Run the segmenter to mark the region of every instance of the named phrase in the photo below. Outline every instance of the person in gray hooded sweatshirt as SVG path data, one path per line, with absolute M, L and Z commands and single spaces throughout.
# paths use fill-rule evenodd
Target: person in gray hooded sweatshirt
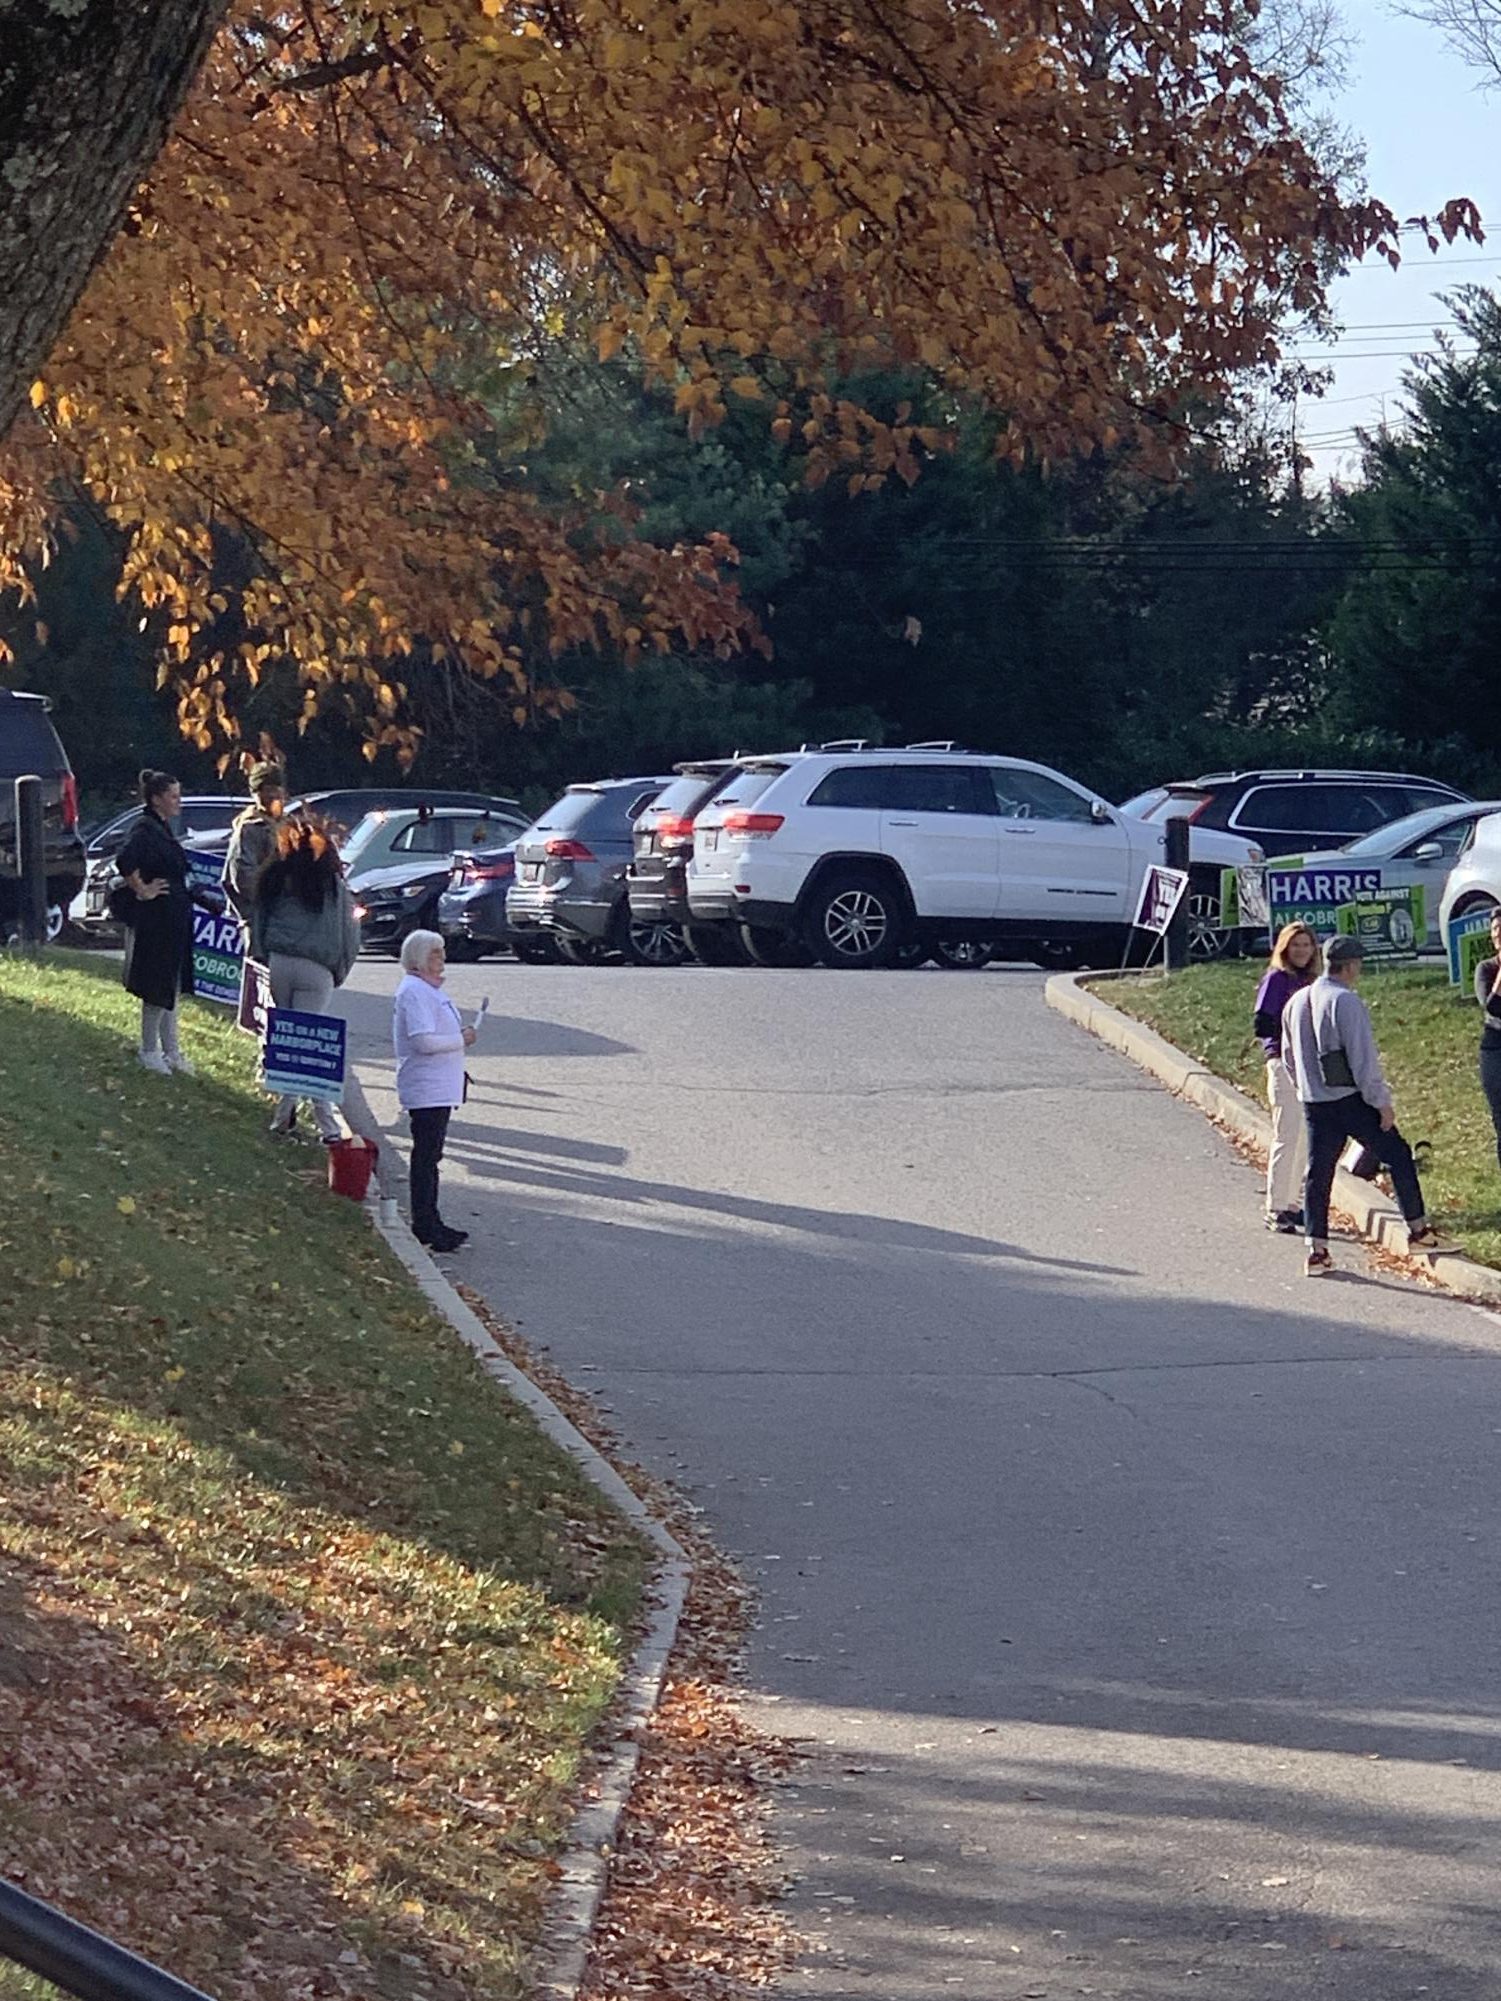
M 1354 990 L 1363 967 L 1364 948 L 1358 937 L 1339 935 L 1324 941 L 1324 974 L 1291 996 L 1283 1016 L 1283 1048 L 1304 1111 L 1309 1141 L 1304 1204 L 1308 1276 L 1321 1276 L 1334 1269 L 1328 1246 L 1328 1218 L 1334 1175 L 1343 1149 L 1352 1138 L 1376 1155 L 1389 1170 L 1412 1250 L 1428 1252 L 1451 1249 L 1426 1219 L 1424 1199 L 1411 1148 L 1397 1128 L 1391 1090 L 1384 1076 L 1367 1008 Z
M 278 831 L 277 852 L 257 878 L 250 916 L 250 955 L 267 968 L 275 1007 L 319 1014 L 328 1013 L 334 990 L 342 985 L 358 956 L 361 935 L 335 843 L 330 833 L 318 823 L 297 820 L 283 823 Z M 314 1100 L 312 1111 L 321 1138 L 341 1139 L 342 1129 L 331 1105 Z M 272 1122 L 272 1133 L 289 1134 L 294 1126 L 296 1097 L 282 1096 Z

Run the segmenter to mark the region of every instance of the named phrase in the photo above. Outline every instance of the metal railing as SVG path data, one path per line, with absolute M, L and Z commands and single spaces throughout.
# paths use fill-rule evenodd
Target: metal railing
M 82 2001 L 210 2001 L 210 1997 L 24 1891 L 0 1877 L 0 1954 Z

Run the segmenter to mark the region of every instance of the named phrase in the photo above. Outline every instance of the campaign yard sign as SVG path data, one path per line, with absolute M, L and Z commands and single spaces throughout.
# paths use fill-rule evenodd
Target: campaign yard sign
M 1476 967 L 1490 955 L 1490 926 L 1493 913 L 1488 909 L 1450 919 L 1447 929 L 1446 942 L 1450 982 L 1469 992 L 1473 986 Z
M 1154 865 L 1147 869 L 1134 922 L 1137 929 L 1165 935 L 1188 887 L 1188 874 L 1184 871 Z
M 263 1082 L 270 1093 L 338 1103 L 343 1095 L 346 1054 L 346 1023 L 338 1017 L 273 1008 L 268 1012 L 263 1061 Z
M 243 928 L 233 913 L 216 914 L 195 904 L 193 914 L 193 973 L 197 996 L 237 1008 L 241 997 L 243 948 Z M 219 856 L 188 851 L 190 887 L 220 889 L 223 863 Z
M 248 956 L 244 957 L 239 998 L 237 1024 L 240 1029 L 263 1043 L 272 1002 L 268 969 Z
M 1340 913 L 1361 901 L 1381 896 L 1384 886 L 1380 867 L 1311 866 L 1266 869 L 1266 888 L 1269 928 L 1274 936 L 1286 923 L 1302 923 L 1322 939 L 1341 931 Z
M 1359 898 L 1339 911 L 1339 931 L 1360 938 L 1368 961 L 1414 959 L 1427 930 L 1423 888 L 1406 886 L 1382 891 L 1379 895 Z

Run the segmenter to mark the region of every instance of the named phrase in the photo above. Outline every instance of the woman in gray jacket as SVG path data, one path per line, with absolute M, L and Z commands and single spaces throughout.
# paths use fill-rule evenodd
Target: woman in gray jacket
M 251 956 L 267 967 L 274 1006 L 303 1012 L 328 1013 L 334 990 L 343 984 L 357 958 L 360 944 L 359 927 L 335 842 L 326 828 L 313 821 L 285 822 L 278 831 L 277 851 L 256 881 L 250 917 Z M 312 1111 L 321 1138 L 339 1139 L 343 1134 L 332 1106 L 314 1100 Z M 291 1133 L 298 1100 L 286 1095 L 280 1099 L 271 1127 L 275 1134 Z

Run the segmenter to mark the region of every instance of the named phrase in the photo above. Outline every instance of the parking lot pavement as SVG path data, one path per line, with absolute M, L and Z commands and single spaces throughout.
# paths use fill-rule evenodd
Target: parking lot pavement
M 1199 1118 L 1043 1006 L 1040 976 L 581 970 L 497 964 L 453 971 L 455 998 L 493 1001 L 449 1154 L 450 1212 L 475 1238 L 455 1264 L 610 1409 L 631 1450 L 687 1488 L 762 1592 L 749 1676 L 758 1716 L 810 1750 L 781 1816 L 808 1953 L 784 1991 L 821 2000 L 1056 1997 L 1491 2001 L 1501 1981 L 1493 1889 L 1501 1859 L 1501 1607 L 1495 1587 L 1501 1472 L 1501 1326 L 1481 1312 L 1374 1272 L 1351 1245 L 1341 1279 L 1308 1285 L 1296 1246 L 1260 1232 L 1255 1180 Z M 386 1111 L 389 968 L 361 965 L 350 998 L 356 1048 Z

